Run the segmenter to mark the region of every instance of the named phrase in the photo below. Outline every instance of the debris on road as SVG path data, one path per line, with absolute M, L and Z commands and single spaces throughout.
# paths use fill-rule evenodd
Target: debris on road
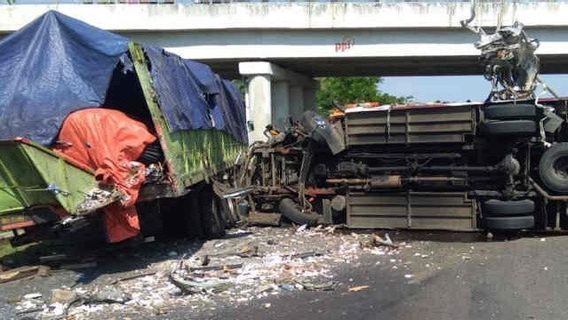
M 149 271 L 151 272 L 147 272 L 130 276 L 118 279 L 111 282 L 112 285 L 116 284 L 119 282 L 131 280 L 136 279 L 142 277 L 148 276 L 156 274 L 156 272 L 154 271 Z
M 369 240 L 368 238 L 361 240 L 360 244 L 362 248 L 370 248 L 383 246 L 394 249 L 397 249 L 398 247 L 390 238 L 387 232 L 384 237 L 385 238 L 383 238 L 377 234 L 373 234 Z
M 274 227 L 280 226 L 281 220 L 281 214 L 275 213 L 264 213 L 250 212 L 247 218 L 248 225 L 253 226 L 276 226 Z
M 0 272 L 0 283 L 9 282 L 26 278 L 30 278 L 36 276 L 49 276 L 49 267 L 43 266 L 25 266 L 19 268 L 11 269 L 6 271 Z
M 269 228 L 252 227 L 228 231 L 226 238 L 208 241 L 188 248 L 168 247 L 161 253 L 162 261 L 148 264 L 146 268 L 125 274 L 121 274 L 85 285 L 80 285 L 72 289 L 64 287 L 52 290 L 49 304 L 40 299 L 23 299 L 19 311 L 29 310 L 30 314 L 35 312 L 45 317 L 67 315 L 79 319 L 86 319 L 102 312 L 148 312 L 161 315 L 169 306 L 189 306 L 193 308 L 215 308 L 217 304 L 238 304 L 270 296 L 300 291 L 334 291 L 343 284 L 335 278 L 338 269 L 357 262 L 363 255 L 377 259 L 376 255 L 387 255 L 391 257 L 399 253 L 399 246 L 387 235 L 338 232 L 333 226 L 310 228 L 302 226 L 296 228 Z M 364 290 L 370 286 L 351 286 L 347 290 L 352 293 Z M 270 308 L 270 304 L 264 304 L 264 308 Z
M 56 288 L 58 289 L 53 289 L 51 295 L 51 303 L 54 304 L 58 303 L 61 304 L 70 304 L 78 298 L 78 294 L 75 291 L 68 288 Z
M 347 290 L 350 292 L 357 292 L 368 289 L 370 287 L 367 285 L 363 285 L 359 286 L 351 287 Z

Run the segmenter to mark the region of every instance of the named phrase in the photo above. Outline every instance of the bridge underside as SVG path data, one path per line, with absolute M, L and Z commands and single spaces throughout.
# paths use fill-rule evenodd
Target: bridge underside
M 482 70 L 478 62 L 477 56 L 438 56 L 434 57 L 358 57 L 336 58 L 280 58 L 260 59 L 256 61 L 269 61 L 279 66 L 310 77 L 339 76 L 422 76 L 445 75 L 480 75 Z M 539 55 L 541 62 L 541 73 L 548 74 L 568 74 L 568 55 Z M 232 78 L 239 78 L 238 66 L 239 61 L 224 59 L 199 59 L 209 65 L 225 77 Z M 255 61 L 255 59 L 247 59 L 247 61 Z

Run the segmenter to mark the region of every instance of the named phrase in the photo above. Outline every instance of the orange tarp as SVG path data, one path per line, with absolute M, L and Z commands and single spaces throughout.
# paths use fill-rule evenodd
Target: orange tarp
M 150 133 L 145 125 L 116 110 L 100 108 L 93 108 L 76 111 L 68 115 L 62 126 L 56 143 L 53 149 L 58 153 L 74 161 L 83 166 L 94 170 L 99 184 L 109 184 L 115 186 L 124 196 L 120 202 L 107 207 L 103 209 L 104 217 L 109 242 L 118 242 L 137 235 L 140 230 L 138 216 L 134 205 L 137 200 L 140 187 L 144 181 L 145 165 L 134 160 L 139 158 L 147 145 L 155 141 L 156 137 Z

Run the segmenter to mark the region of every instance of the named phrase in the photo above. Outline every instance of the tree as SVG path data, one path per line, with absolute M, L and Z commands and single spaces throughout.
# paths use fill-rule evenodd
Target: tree
M 336 104 L 340 104 L 364 102 L 379 102 L 382 104 L 400 104 L 411 100 L 411 97 L 396 97 L 380 91 L 378 87 L 382 80 L 380 77 L 328 77 L 319 79 L 320 84 L 320 88 L 316 96 L 318 109 L 320 113 L 327 114 Z

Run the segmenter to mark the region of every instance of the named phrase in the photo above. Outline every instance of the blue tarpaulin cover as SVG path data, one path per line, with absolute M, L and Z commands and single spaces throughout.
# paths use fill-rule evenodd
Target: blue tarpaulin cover
M 237 140 L 246 143 L 247 139 L 245 109 L 240 93 L 230 81 L 222 79 L 217 75 L 206 65 L 190 60 L 185 60 L 160 48 L 145 46 L 144 49 L 150 61 L 153 84 L 158 95 L 158 100 L 171 131 L 191 129 L 208 129 L 213 128 L 230 133 Z
M 0 84 L 0 139 L 12 139 L 16 137 L 25 137 L 45 145 L 51 144 L 68 114 L 75 110 L 103 105 L 113 72 L 120 60 L 125 67 L 123 72 L 133 72 L 127 54 L 129 39 L 94 27 L 54 11 L 50 11 L 19 30 L 0 41 L 0 74 L 4 80 Z M 160 48 L 145 46 L 144 49 L 149 59 L 154 88 L 157 92 L 160 106 L 171 131 L 215 128 L 229 133 L 239 141 L 247 142 L 244 104 L 238 91 L 231 82 L 221 79 L 206 65 L 190 60 L 185 60 Z
M 51 10 L 18 31 L 8 36 L 0 41 L 0 74 L 3 80 L 0 84 L 0 139 L 10 139 L 20 136 L 29 138 L 45 145 L 50 144 L 56 135 L 64 119 L 70 112 L 84 108 L 100 106 L 103 102 L 114 69 L 120 58 L 128 49 L 128 39 L 94 27 Z

